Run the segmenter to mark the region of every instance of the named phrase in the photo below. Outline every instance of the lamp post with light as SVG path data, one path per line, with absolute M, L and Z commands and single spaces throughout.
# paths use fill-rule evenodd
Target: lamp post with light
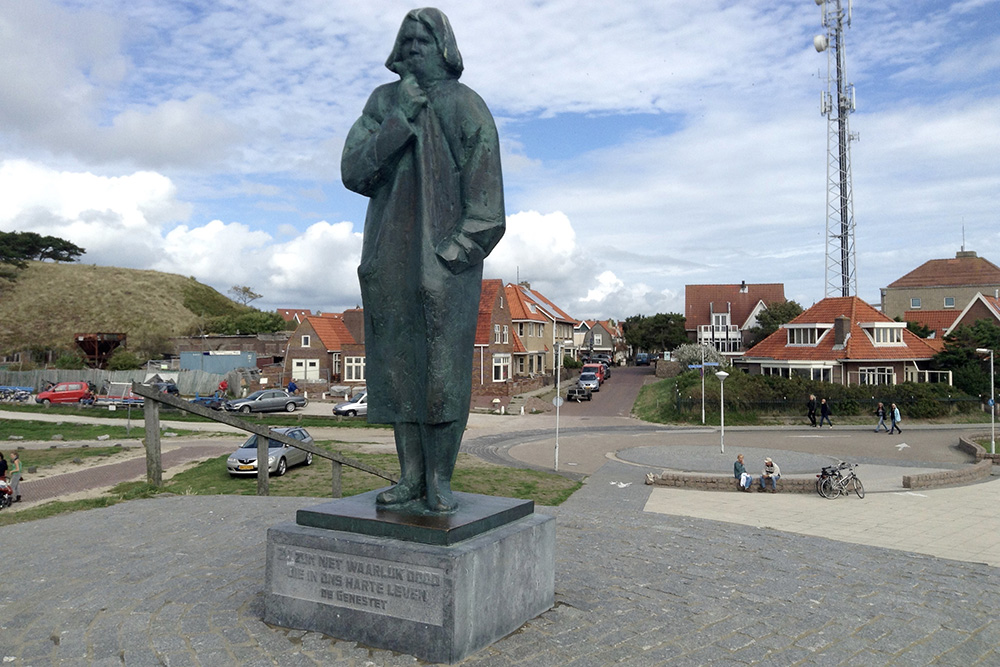
M 716 374 L 720 381 L 720 423 L 721 427 L 720 446 L 720 453 L 724 453 L 724 381 L 729 375 L 727 372 L 719 370 Z
M 977 348 L 976 352 L 980 354 L 989 354 L 990 360 L 990 375 L 991 381 L 990 396 L 991 424 L 991 454 L 995 454 L 995 393 L 994 370 L 994 350 L 985 348 Z
M 555 345 L 557 358 L 556 363 L 556 394 L 553 400 L 556 410 L 555 438 L 554 457 L 554 471 L 558 471 L 559 437 L 559 418 L 560 408 L 563 402 L 560 386 L 561 378 L 561 368 L 563 364 L 562 351 L 568 346 L 572 346 L 573 342 L 568 339 L 564 341 L 556 341 Z

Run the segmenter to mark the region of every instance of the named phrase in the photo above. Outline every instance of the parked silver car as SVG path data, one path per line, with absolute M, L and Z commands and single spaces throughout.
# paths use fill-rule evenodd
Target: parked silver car
M 600 391 L 600 382 L 598 376 L 592 372 L 583 372 L 578 379 L 578 386 L 588 389 L 592 392 Z
M 348 401 L 336 404 L 333 409 L 334 414 L 340 416 L 346 416 L 367 415 L 367 390 L 354 397 Z
M 305 407 L 308 401 L 304 396 L 290 395 L 287 391 L 280 389 L 268 389 L 254 392 L 244 398 L 231 400 L 224 403 L 224 410 L 229 411 L 238 411 L 242 413 L 282 411 L 292 412 L 297 408 Z
M 311 465 L 313 458 L 312 453 L 293 447 L 285 445 L 275 440 L 271 439 L 268 444 L 268 472 L 277 476 L 284 475 L 289 467 L 302 463 L 306 465 Z M 227 460 L 227 469 L 230 476 L 256 475 L 258 470 L 257 461 L 257 452 L 258 436 L 253 433 Z M 313 437 L 302 427 L 282 427 L 273 429 L 276 432 L 311 445 L 313 444 Z

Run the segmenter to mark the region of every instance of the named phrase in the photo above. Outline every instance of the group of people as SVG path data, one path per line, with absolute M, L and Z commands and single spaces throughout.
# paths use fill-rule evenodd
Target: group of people
M 781 475 L 779 466 L 773 462 L 772 457 L 766 457 L 764 461 L 764 465 L 762 473 L 759 478 L 759 491 L 765 492 L 769 483 L 771 493 L 776 493 L 777 488 L 776 484 Z M 734 465 L 734 476 L 738 481 L 741 491 L 750 492 L 753 485 L 753 477 L 746 470 L 743 454 L 739 454 Z
M 809 400 L 807 404 L 808 414 L 812 427 L 822 427 L 824 420 L 830 428 L 833 428 L 832 422 L 830 418 L 832 413 L 828 400 L 823 397 L 817 407 L 817 400 L 815 395 L 810 394 Z M 818 406 L 820 414 L 820 419 L 818 425 L 816 418 Z
M 883 403 L 879 402 L 874 414 L 879 419 L 875 429 L 876 433 L 883 429 L 890 434 L 894 432 L 901 433 L 899 425 L 901 418 L 900 412 L 895 403 L 891 404 L 890 408 L 886 409 Z M 811 394 L 807 403 L 807 415 L 810 420 L 812 427 L 823 426 L 824 420 L 832 429 L 833 425 L 830 418 L 833 413 L 826 398 L 821 399 L 819 405 L 815 395 Z M 820 419 L 817 425 L 817 408 L 819 409 Z M 891 426 L 886 426 L 886 419 L 890 420 Z
M 21 477 L 21 463 L 17 450 L 11 453 L 11 460 L 9 464 L 0 451 L 0 479 L 8 482 L 10 486 L 13 497 L 13 502 L 21 502 L 21 497 L 19 490 L 19 484 Z

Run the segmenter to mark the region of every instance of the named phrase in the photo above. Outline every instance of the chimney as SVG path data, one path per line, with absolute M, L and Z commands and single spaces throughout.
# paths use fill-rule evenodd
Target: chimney
M 744 294 L 748 292 L 748 288 L 746 283 L 744 279 L 743 281 L 741 281 L 740 293 Z
M 357 343 L 364 344 L 364 330 L 363 309 L 359 308 L 345 310 L 343 313 L 343 321 L 346 328 Z
M 841 315 L 836 318 L 834 326 L 834 346 L 841 346 L 845 345 L 850 332 L 850 320 L 848 317 Z

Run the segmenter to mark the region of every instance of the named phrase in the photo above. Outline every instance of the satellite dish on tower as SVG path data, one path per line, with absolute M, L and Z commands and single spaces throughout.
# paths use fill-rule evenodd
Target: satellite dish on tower
M 824 35 L 816 35 L 813 40 L 814 47 L 817 52 L 821 52 L 825 51 L 828 47 L 828 38 Z

